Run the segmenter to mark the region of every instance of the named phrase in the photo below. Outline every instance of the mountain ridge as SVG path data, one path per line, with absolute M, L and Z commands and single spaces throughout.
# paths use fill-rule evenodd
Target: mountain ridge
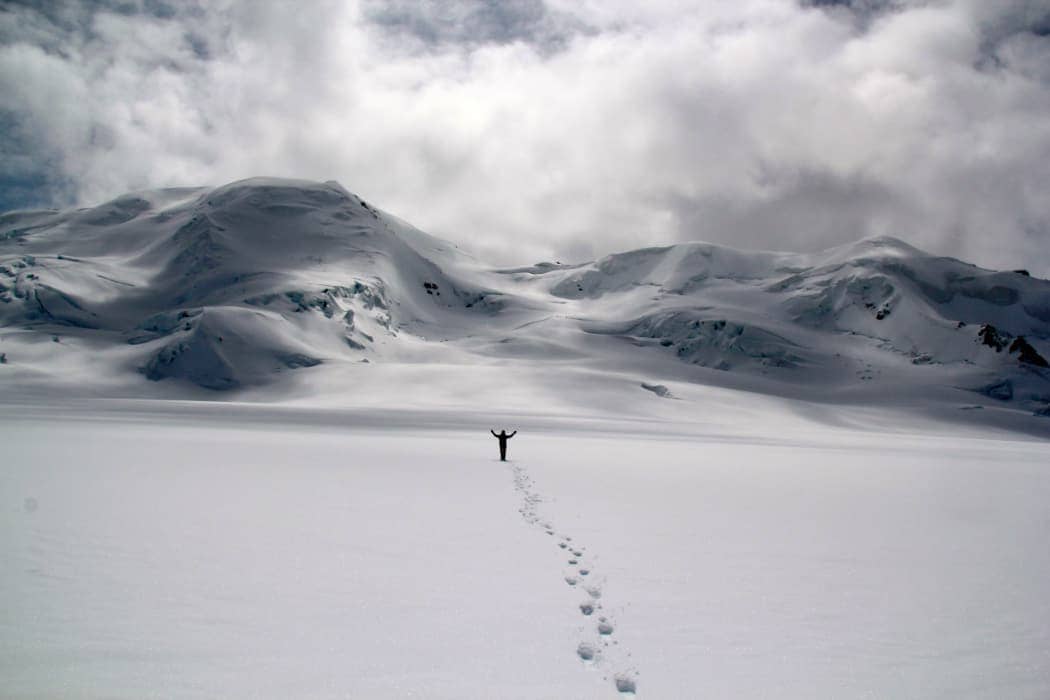
M 1008 410 L 1039 414 L 1050 405 L 1050 379 L 1045 366 L 1050 349 L 1050 283 L 1019 272 L 986 270 L 949 257 L 930 255 L 894 237 L 870 238 L 816 253 L 751 252 L 698 241 L 626 251 L 570 266 L 552 262 L 497 269 L 373 206 L 334 182 L 254 178 L 214 188 L 178 188 L 127 194 L 96 207 L 62 212 L 10 212 L 0 216 L 0 381 L 17 375 L 17 383 L 62 382 L 64 363 L 83 374 L 92 363 L 126 392 L 179 385 L 223 393 L 286 384 L 301 373 L 364 364 L 433 363 L 451 367 L 502 365 L 528 372 L 559 364 L 599 370 L 608 377 L 643 376 L 650 386 L 672 380 L 702 385 L 731 383 L 772 394 L 903 396 L 923 385 Z M 57 358 L 54 347 L 42 352 L 42 340 L 74 350 Z

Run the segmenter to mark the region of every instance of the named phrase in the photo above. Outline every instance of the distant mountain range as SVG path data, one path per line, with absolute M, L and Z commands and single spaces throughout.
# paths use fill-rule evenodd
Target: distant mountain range
M 296 375 L 346 363 L 485 363 L 592 366 L 699 384 L 727 384 L 752 391 L 798 395 L 814 401 L 915 396 L 934 388 L 1030 413 L 1046 412 L 1050 401 L 1050 283 L 1019 271 L 990 271 L 950 258 L 933 256 L 893 238 L 875 238 L 813 254 L 746 252 L 701 242 L 635 250 L 583 264 L 540 263 L 511 269 L 493 268 L 372 206 L 336 183 L 254 178 L 220 187 L 137 192 L 87 210 L 10 212 L 0 217 L 0 383 L 21 365 L 41 382 L 59 381 L 65 372 L 98 372 L 162 386 L 193 385 L 218 392 L 278 385 Z M 55 342 L 68 345 L 61 358 L 45 346 Z

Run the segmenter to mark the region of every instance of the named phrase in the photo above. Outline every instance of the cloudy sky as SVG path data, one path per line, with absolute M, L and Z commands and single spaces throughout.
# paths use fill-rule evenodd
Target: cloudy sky
M 0 209 L 95 204 L 131 189 L 222 183 L 256 174 L 335 180 L 382 208 L 498 263 L 587 259 L 619 249 L 704 239 L 745 248 L 813 250 L 878 234 L 892 234 L 932 251 L 995 267 L 1026 267 L 1050 277 L 1050 0 L 359 0 L 37 0 L 22 2 L 0 2 Z

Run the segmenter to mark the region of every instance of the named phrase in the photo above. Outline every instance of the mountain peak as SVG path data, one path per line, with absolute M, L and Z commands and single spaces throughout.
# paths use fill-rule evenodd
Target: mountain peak
M 3 376 L 62 377 L 39 350 L 39 340 L 57 339 L 66 363 L 79 356 L 86 367 L 119 360 L 106 372 L 146 395 L 193 388 L 246 391 L 263 385 L 292 386 L 302 376 L 340 376 L 368 359 L 368 364 L 500 366 L 527 368 L 585 364 L 614 376 L 643 368 L 646 381 L 729 385 L 820 400 L 836 395 L 866 401 L 908 396 L 915 400 L 990 386 L 1011 388 L 976 394 L 1011 407 L 1040 411 L 1050 393 L 1050 376 L 1038 360 L 1050 356 L 1050 283 L 1015 273 L 987 271 L 953 259 L 932 256 L 895 237 L 879 236 L 811 254 L 739 250 L 702 241 L 619 252 L 582 265 L 545 264 L 497 271 L 374 207 L 337 183 L 274 178 L 249 178 L 215 188 L 184 188 L 132 193 L 90 209 L 5 216 L 0 231 L 0 327 L 5 328 Z M 1011 342 L 990 345 L 980 339 L 982 327 Z

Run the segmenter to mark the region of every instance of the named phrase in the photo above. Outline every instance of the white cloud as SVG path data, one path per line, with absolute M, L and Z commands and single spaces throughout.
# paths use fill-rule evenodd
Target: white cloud
M 193 4 L 63 3 L 47 14 L 28 8 L 0 12 L 0 115 L 19 126 L 0 148 L 22 154 L 1 172 L 11 200 L 24 195 L 24 182 L 40 181 L 57 199 L 70 190 L 84 204 L 134 188 L 222 182 L 259 173 L 336 180 L 395 214 L 501 262 L 584 257 L 631 247 L 698 238 L 739 246 L 808 250 L 879 233 L 898 235 L 924 248 L 995 267 L 1027 267 L 1050 276 L 1050 123 L 1050 0 L 819 3 L 821 8 L 785 0 L 725 2 L 453 2 L 352 4 L 317 0 L 303 3 L 224 2 Z

